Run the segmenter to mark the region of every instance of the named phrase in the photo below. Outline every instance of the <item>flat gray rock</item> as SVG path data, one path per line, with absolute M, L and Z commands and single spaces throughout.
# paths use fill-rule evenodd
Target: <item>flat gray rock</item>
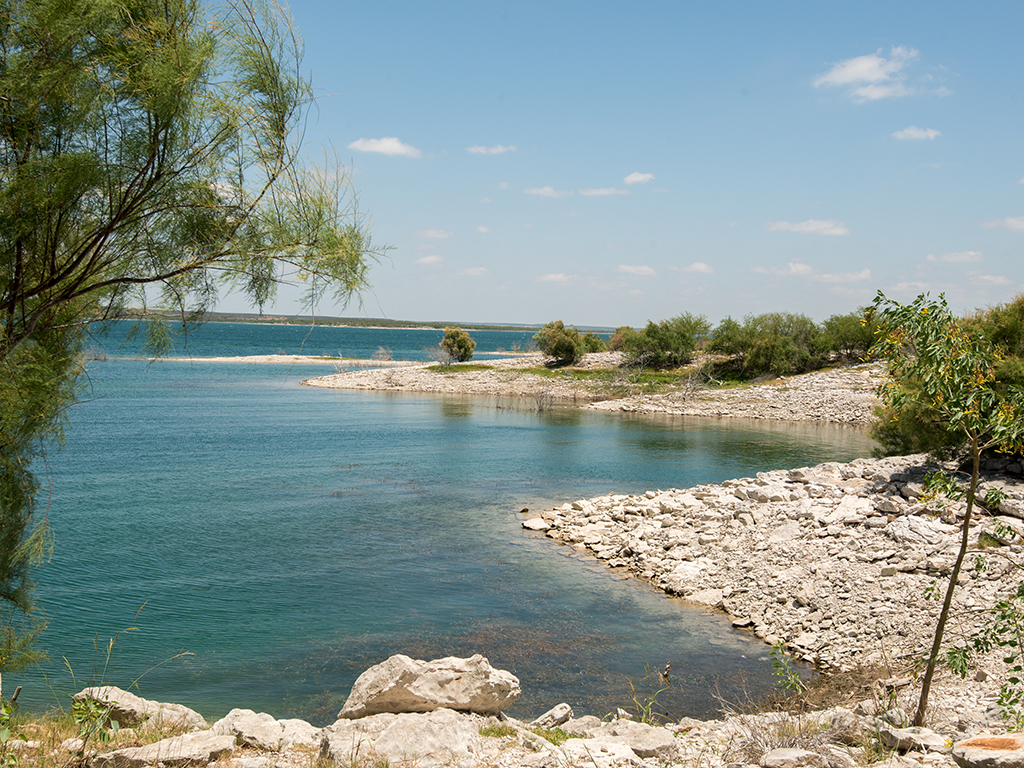
M 98 755 L 90 761 L 91 768 L 139 768 L 161 764 L 165 766 L 206 765 L 232 753 L 235 746 L 234 736 L 215 734 L 211 731 L 201 731 L 167 739 L 146 746 L 122 749 Z
M 593 738 L 617 741 L 628 745 L 637 756 L 644 758 L 657 758 L 664 761 L 669 761 L 678 757 L 678 748 L 675 736 L 667 729 L 633 721 L 620 719 L 605 724 L 594 732 Z
M 878 724 L 878 737 L 882 744 L 888 748 L 903 750 L 934 751 L 948 753 L 952 746 L 952 741 L 945 736 L 927 728 L 915 727 L 897 728 L 879 719 Z
M 617 768 L 624 765 L 644 766 L 644 762 L 628 745 L 614 739 L 591 738 L 593 739 L 570 739 L 562 744 L 562 750 L 570 764 L 586 765 L 590 768 Z
M 449 657 L 428 661 L 414 660 L 399 653 L 359 675 L 338 717 L 352 719 L 383 713 L 428 712 L 444 708 L 484 715 L 496 715 L 520 697 L 521 691 L 518 678 L 506 671 L 494 669 L 480 653 L 468 658 Z
M 530 727 L 538 727 L 547 729 L 562 725 L 573 716 L 573 711 L 570 705 L 566 703 L 560 703 L 550 710 L 537 718 L 530 723 Z
M 826 760 L 816 752 L 795 748 L 778 748 L 770 751 L 761 758 L 760 765 L 764 768 L 798 768 L 802 766 L 825 766 Z

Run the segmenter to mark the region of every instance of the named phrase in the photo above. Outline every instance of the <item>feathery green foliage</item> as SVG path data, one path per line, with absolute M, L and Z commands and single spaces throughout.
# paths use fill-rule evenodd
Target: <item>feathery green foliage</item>
M 909 407 L 924 407 L 951 431 L 961 434 L 966 440 L 971 461 L 971 478 L 967 493 L 960 549 L 947 586 L 944 602 L 936 626 L 914 723 L 918 726 L 924 725 L 930 688 L 957 580 L 967 552 L 969 528 L 976 497 L 982 449 L 993 447 L 1002 450 L 1020 450 L 1024 444 L 1024 389 L 1014 386 L 999 390 L 992 386 L 1000 357 L 989 341 L 968 331 L 950 312 L 944 298 L 933 301 L 923 294 L 908 306 L 893 302 L 880 292 L 872 305 L 879 324 L 879 336 L 872 350 L 887 363 L 888 377 L 878 392 L 896 420 Z
M 624 333 L 620 337 L 620 348 L 624 351 L 627 365 L 635 367 L 649 367 L 659 369 L 676 368 L 691 362 L 699 341 L 710 332 L 711 326 L 706 317 L 684 313 L 676 317 L 656 323 L 650 320 L 644 330 Z
M 79 356 L 88 322 L 143 316 L 154 310 L 173 311 L 183 319 L 196 318 L 213 306 L 222 284 L 243 292 L 259 307 L 273 299 L 279 281 L 303 281 L 311 308 L 329 290 L 343 300 L 366 285 L 367 266 L 376 254 L 344 172 L 310 167 L 301 153 L 302 122 L 313 97 L 310 84 L 301 71 L 301 43 L 282 7 L 263 0 L 231 0 L 207 7 L 195 0 L 0 0 L 0 596 L 15 616 L 29 617 L 32 564 L 46 551 L 45 517 L 37 508 L 38 484 L 31 467 L 62 430 L 82 372 Z M 13 617 L 0 632 L 0 670 L 10 669 L 30 635 Z M 162 323 L 152 323 L 150 341 L 157 352 L 166 347 Z

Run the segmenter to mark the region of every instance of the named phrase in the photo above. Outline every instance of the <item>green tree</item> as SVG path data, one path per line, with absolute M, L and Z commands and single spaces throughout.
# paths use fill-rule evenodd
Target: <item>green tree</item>
M 580 337 L 581 344 L 585 353 L 594 353 L 606 351 L 608 346 L 604 340 L 592 331 L 589 331 Z
M 824 351 L 842 361 L 850 361 L 859 359 L 867 355 L 875 340 L 876 324 L 872 318 L 865 319 L 865 310 L 842 315 L 833 315 L 822 323 L 819 344 Z
M 640 367 L 667 368 L 674 368 L 690 363 L 699 341 L 710 332 L 711 327 L 707 317 L 684 313 L 676 317 L 656 323 L 650 321 L 642 331 L 624 336 L 622 342 L 628 365 Z
M 741 377 L 753 377 L 767 374 L 782 376 L 806 372 L 821 366 L 828 361 L 828 353 L 822 348 L 820 328 L 808 316 L 788 313 L 768 313 L 746 316 L 742 325 L 730 317 L 725 318 L 715 329 L 708 347 L 709 351 L 732 356 L 734 368 L 738 368 Z
M 307 164 L 301 149 L 302 123 L 312 100 L 311 84 L 301 71 L 301 44 L 283 8 L 257 0 L 236 0 L 207 8 L 193 0 L 0 0 L 0 597 L 11 610 L 0 638 L 0 669 L 13 667 L 31 632 L 30 570 L 47 545 L 45 520 L 33 514 L 39 484 L 31 469 L 51 439 L 59 438 L 82 372 L 79 352 L 89 324 L 173 310 L 184 320 L 198 318 L 215 303 L 221 285 L 240 291 L 259 307 L 273 299 L 279 281 L 303 281 L 310 308 L 329 290 L 342 300 L 366 285 L 366 270 L 375 254 L 345 173 Z M 151 344 L 158 351 L 167 347 L 165 325 L 149 323 Z
M 466 362 L 472 358 L 476 344 L 469 333 L 459 328 L 446 327 L 440 345 L 450 358 L 457 362 Z
M 922 407 L 965 439 L 971 468 L 959 553 L 951 573 L 935 630 L 914 722 L 918 726 L 924 725 L 930 688 L 939 654 L 955 588 L 968 547 L 969 528 L 976 499 L 981 452 L 988 447 L 1019 450 L 1024 442 L 1024 390 L 1016 386 L 1000 391 L 993 387 L 999 356 L 987 340 L 966 330 L 950 312 L 943 296 L 936 303 L 923 294 L 908 306 L 888 300 L 880 291 L 872 306 L 879 325 L 879 336 L 872 351 L 887 362 L 888 375 L 879 393 L 896 418 L 910 406 Z
M 561 320 L 546 323 L 533 338 L 539 350 L 552 359 L 556 365 L 570 365 L 580 360 L 586 352 L 577 329 L 575 326 L 566 327 Z

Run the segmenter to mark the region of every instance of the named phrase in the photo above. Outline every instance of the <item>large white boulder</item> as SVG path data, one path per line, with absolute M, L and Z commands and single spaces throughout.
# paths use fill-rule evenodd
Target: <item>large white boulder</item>
M 203 730 L 209 727 L 206 721 L 199 713 L 182 705 L 148 700 L 114 686 L 104 686 L 87 688 L 73 696 L 73 700 L 94 700 L 108 709 L 108 719 L 115 721 L 122 727 L 130 727 L 143 724 L 166 726 L 177 725 L 192 730 Z
M 468 658 L 449 657 L 428 661 L 417 660 L 398 654 L 366 670 L 356 681 L 349 696 L 339 714 L 339 718 L 354 719 L 382 713 L 403 713 L 428 712 L 443 708 L 486 715 L 497 715 L 521 696 L 519 680 L 509 672 L 495 669 L 480 653 Z
M 414 762 L 423 768 L 439 765 L 472 765 L 482 746 L 478 722 L 473 718 L 461 715 L 450 709 L 439 709 L 433 712 L 396 714 L 384 713 L 353 720 L 340 720 L 324 729 L 320 756 L 339 765 L 354 765 L 369 757 L 387 758 L 392 764 Z
M 263 750 L 281 751 L 296 745 L 319 745 L 321 738 L 320 730 L 305 721 L 296 719 L 276 720 L 271 715 L 246 709 L 233 709 L 223 718 L 215 723 L 211 730 L 216 734 L 226 734 L 234 737 L 239 745 L 252 747 Z

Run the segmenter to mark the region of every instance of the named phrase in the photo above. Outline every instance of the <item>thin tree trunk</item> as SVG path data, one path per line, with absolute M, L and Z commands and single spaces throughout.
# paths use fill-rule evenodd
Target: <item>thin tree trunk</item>
M 971 436 L 972 470 L 971 479 L 967 497 L 967 508 L 962 526 L 961 545 L 947 588 L 943 605 L 936 627 L 932 646 L 923 682 L 917 710 L 912 725 L 920 727 L 925 724 L 929 693 L 941 646 L 945 627 L 950 611 L 953 595 L 968 548 L 970 523 L 973 509 L 980 468 L 980 445 L 978 436 Z

